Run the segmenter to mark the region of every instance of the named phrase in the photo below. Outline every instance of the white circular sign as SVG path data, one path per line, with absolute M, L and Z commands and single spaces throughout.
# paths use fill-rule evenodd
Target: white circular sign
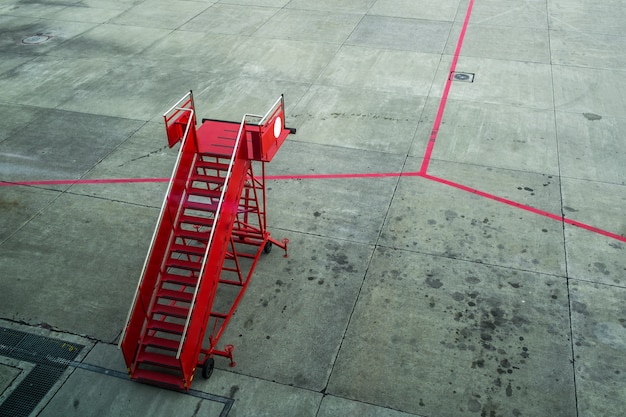
M 274 134 L 275 138 L 278 138 L 279 137 L 282 130 L 282 122 L 281 117 L 277 117 L 275 120 L 274 127 Z

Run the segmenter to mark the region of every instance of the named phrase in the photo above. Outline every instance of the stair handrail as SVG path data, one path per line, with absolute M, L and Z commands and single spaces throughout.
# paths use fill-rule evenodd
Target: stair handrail
M 178 154 L 161 208 L 158 222 L 154 230 L 147 256 L 145 258 L 140 279 L 135 290 L 133 301 L 128 313 L 125 325 L 119 341 L 118 346 L 120 349 L 124 340 L 130 320 L 138 299 L 140 289 L 156 240 L 157 235 L 164 217 L 169 195 L 173 187 L 176 173 L 180 164 L 182 154 L 191 126 L 195 119 L 195 111 L 193 101 L 192 91 L 190 91 L 163 114 L 167 125 L 167 115 L 174 111 L 190 111 L 190 116 L 187 122 L 184 133 L 180 141 L 181 143 Z M 191 98 L 191 108 L 180 107 L 181 103 Z
M 238 153 L 242 137 L 245 133 L 246 119 L 251 118 L 260 119 L 259 125 L 262 125 L 271 115 L 279 104 L 282 103 L 283 97 L 282 94 L 268 111 L 265 115 L 246 114 L 242 117 L 234 147 L 233 155 L 231 157 L 226 175 L 224 185 L 221 192 L 216 212 L 203 259 L 197 285 L 195 287 L 189 310 L 186 319 L 176 355 L 176 359 L 180 359 L 180 357 L 190 322 L 192 313 L 195 306 L 198 290 L 199 290 L 209 254 L 220 214 L 225 194 L 228 188 L 234 163 Z
M 220 197 L 213 221 L 213 226 L 211 229 L 205 252 L 203 257 L 201 269 L 199 273 L 198 281 L 194 289 L 192 298 L 183 329 L 176 355 L 176 359 L 180 359 L 181 354 L 184 342 L 186 338 L 193 310 L 194 309 L 198 292 L 204 272 L 214 236 L 216 228 L 220 215 L 225 194 L 229 186 L 232 171 L 235 160 L 239 151 L 239 147 L 241 142 L 241 137 L 244 136 L 247 117 L 262 117 L 250 114 L 245 114 L 242 119 L 239 128 L 233 151 L 226 174 Z

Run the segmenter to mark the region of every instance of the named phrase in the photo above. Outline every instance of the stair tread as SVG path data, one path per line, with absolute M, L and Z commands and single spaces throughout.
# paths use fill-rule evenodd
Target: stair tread
M 184 276 L 173 274 L 163 274 L 161 279 L 163 282 L 188 286 L 195 286 L 199 278 L 190 276 Z
M 202 159 L 198 159 L 195 164 L 195 167 L 199 168 L 212 169 L 222 171 L 227 171 L 230 164 L 226 163 L 222 163 L 215 161 L 207 161 Z
M 192 186 L 188 188 L 188 193 L 191 195 L 195 195 L 205 197 L 215 198 L 219 198 L 220 197 L 222 192 L 221 190 L 209 189 L 198 187 L 197 187 Z
M 165 304 L 160 304 L 156 303 L 153 307 L 151 311 L 152 314 L 160 314 L 180 318 L 187 318 L 189 312 L 189 308 L 187 307 L 178 306 Z
M 184 214 L 180 216 L 179 221 L 180 224 L 188 224 L 209 227 L 213 226 L 214 220 L 213 218 L 209 218 L 190 215 Z
M 180 269 L 184 269 L 194 271 L 200 271 L 201 267 L 201 263 L 199 262 L 188 261 L 181 259 L 177 259 L 171 258 L 166 261 L 166 267 L 171 267 Z
M 170 248 L 171 252 L 190 254 L 194 255 L 203 256 L 206 251 L 206 247 L 191 245 L 177 244 L 173 243 Z
M 193 173 L 191 176 L 191 180 L 194 181 L 215 184 L 219 184 L 221 185 L 225 183 L 225 177 L 221 177 L 213 175 L 206 175 L 202 173 Z
M 139 381 L 142 381 L 160 385 L 176 387 L 178 389 L 184 389 L 185 385 L 184 380 L 182 376 L 175 375 L 168 373 L 142 369 L 137 369 L 131 374 L 131 379 Z
M 152 330 L 162 331 L 164 332 L 176 334 L 182 334 L 184 330 L 184 326 L 181 324 L 172 323 L 161 320 L 156 320 L 152 319 L 148 321 L 147 327 Z
M 163 338 L 155 336 L 150 336 L 148 335 L 143 337 L 142 343 L 147 346 L 151 346 L 170 350 L 177 351 L 179 347 L 180 341 L 176 340 Z
M 180 238 L 192 239 L 197 241 L 206 243 L 208 240 L 210 234 L 210 230 L 204 231 L 182 229 L 179 225 L 175 233 L 175 237 Z
M 180 360 L 173 356 L 166 355 L 154 352 L 148 352 L 144 350 L 138 354 L 137 358 L 137 362 L 142 363 L 147 363 L 175 369 L 181 368 Z
M 187 200 L 184 205 L 183 208 L 187 209 L 191 209 L 205 212 L 210 213 L 215 213 L 217 210 L 219 201 L 216 197 L 215 201 L 208 202 Z
M 193 293 L 162 288 L 157 291 L 157 297 L 171 299 L 169 300 L 174 300 L 187 302 L 191 302 L 193 298 Z

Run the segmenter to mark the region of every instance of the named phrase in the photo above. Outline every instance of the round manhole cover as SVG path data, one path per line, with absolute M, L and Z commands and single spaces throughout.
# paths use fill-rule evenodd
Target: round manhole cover
M 38 34 L 36 35 L 29 36 L 27 37 L 22 39 L 22 43 L 25 44 L 40 44 L 45 42 L 51 39 L 53 37 L 46 35 Z

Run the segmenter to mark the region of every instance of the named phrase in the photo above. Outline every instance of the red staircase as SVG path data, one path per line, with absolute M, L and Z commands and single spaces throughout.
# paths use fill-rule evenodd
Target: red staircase
M 262 253 L 269 253 L 274 244 L 287 252 L 287 239 L 279 242 L 271 238 L 266 228 L 265 193 L 265 162 L 269 162 L 292 130 L 284 127 L 284 105 L 282 95 L 264 116 L 245 115 L 240 123 L 205 119 L 197 130 L 192 92 L 186 95 L 164 115 L 170 148 L 180 141 L 179 156 L 171 179 L 151 245 L 120 342 L 131 379 L 176 389 L 189 389 L 197 366 L 201 366 L 204 378 L 209 378 L 213 368 L 215 355 L 227 357 L 233 367 L 232 345 L 226 345 L 223 350 L 217 349 L 217 344 L 248 285 L 255 267 Z M 252 161 L 260 161 L 262 175 L 254 176 Z

